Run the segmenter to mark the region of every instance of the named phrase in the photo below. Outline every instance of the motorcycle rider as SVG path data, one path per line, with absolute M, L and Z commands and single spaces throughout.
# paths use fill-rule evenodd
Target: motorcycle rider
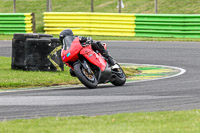
M 103 58 L 104 56 L 105 58 L 110 66 L 111 66 L 112 69 L 117 68 L 118 68 L 118 65 L 116 65 L 116 61 L 109 55 L 107 50 L 104 48 L 103 44 L 99 41 L 96 42 L 96 43 L 92 41 L 91 37 L 85 37 L 79 36 L 75 36 L 75 37 L 79 37 L 79 40 L 80 42 L 83 46 L 86 45 L 87 41 L 91 41 L 92 42 L 91 44 L 92 48 L 95 52 L 98 51 L 102 54 Z M 71 29 L 68 29 L 64 30 L 60 33 L 59 38 L 62 45 L 63 45 L 63 39 L 67 36 L 74 37 L 74 34 L 73 33 Z M 71 71 L 70 69 L 70 73 L 72 74 Z

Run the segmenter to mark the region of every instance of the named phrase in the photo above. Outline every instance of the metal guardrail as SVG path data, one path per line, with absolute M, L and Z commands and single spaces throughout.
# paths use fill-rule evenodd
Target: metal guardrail
M 50 34 L 59 34 L 63 29 L 69 28 L 73 30 L 74 34 L 81 35 L 94 35 L 127 36 L 150 37 L 167 37 L 190 38 L 200 38 L 200 14 L 169 14 L 128 14 L 122 13 L 124 14 L 112 13 L 95 13 L 73 12 L 44 12 L 44 29 L 45 33 Z
M 135 31 L 135 26 L 134 22 L 135 18 L 134 14 L 127 14 L 107 13 L 95 13 L 75 12 L 45 12 L 44 15 L 44 30 L 46 34 L 58 34 L 63 30 L 67 28 L 69 28 L 73 30 L 74 34 L 81 35 L 102 35 L 121 36 L 134 36 L 135 34 L 134 29 Z
M 34 13 L 0 13 L 0 34 L 6 34 L 23 33 L 31 33 L 35 32 L 35 18 Z
M 200 14 L 135 14 L 136 18 L 135 22 L 136 26 L 135 30 L 136 34 L 135 36 L 142 37 L 168 37 L 187 38 L 200 38 Z

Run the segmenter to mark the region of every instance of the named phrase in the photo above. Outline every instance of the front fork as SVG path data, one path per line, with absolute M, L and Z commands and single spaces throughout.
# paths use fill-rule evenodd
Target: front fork
M 79 62 L 81 63 L 81 64 L 85 70 L 88 70 L 86 71 L 90 74 L 93 74 L 93 72 L 89 66 L 88 65 L 86 61 L 84 60 Z
M 78 61 L 74 63 L 74 65 L 78 63 L 80 63 L 85 70 L 87 70 L 88 74 L 94 74 L 90 67 L 89 67 L 87 62 L 85 61 L 87 60 L 81 60 L 83 61 L 79 60 Z

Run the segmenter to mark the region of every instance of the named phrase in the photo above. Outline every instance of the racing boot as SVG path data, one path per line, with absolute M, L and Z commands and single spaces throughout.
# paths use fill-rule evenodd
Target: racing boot
M 120 67 L 116 64 L 118 63 L 110 56 L 108 58 L 107 56 L 108 63 L 111 67 L 111 69 L 118 69 Z
M 111 56 L 106 56 L 108 57 L 104 57 L 108 60 L 108 64 L 111 66 L 114 66 L 116 64 L 116 60 L 115 62 Z
M 109 55 L 107 50 L 104 49 L 104 51 L 103 49 L 101 53 L 102 55 L 107 61 L 110 66 L 114 66 L 116 64 L 116 60 L 115 62 L 114 59 Z
M 111 56 L 107 54 L 107 56 L 104 55 L 104 56 L 107 60 L 108 63 L 112 70 L 113 69 L 118 69 L 119 67 L 117 63 Z
M 112 69 L 114 69 L 119 65 L 115 64 L 118 63 L 109 55 L 107 50 L 104 49 L 102 52 L 102 56 L 105 57 L 109 65 Z

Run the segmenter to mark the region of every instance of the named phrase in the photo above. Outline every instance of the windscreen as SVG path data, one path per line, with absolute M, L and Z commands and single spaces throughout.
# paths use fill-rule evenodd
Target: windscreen
M 69 49 L 73 41 L 76 37 L 74 36 L 66 36 L 63 40 L 63 49 L 65 50 Z

